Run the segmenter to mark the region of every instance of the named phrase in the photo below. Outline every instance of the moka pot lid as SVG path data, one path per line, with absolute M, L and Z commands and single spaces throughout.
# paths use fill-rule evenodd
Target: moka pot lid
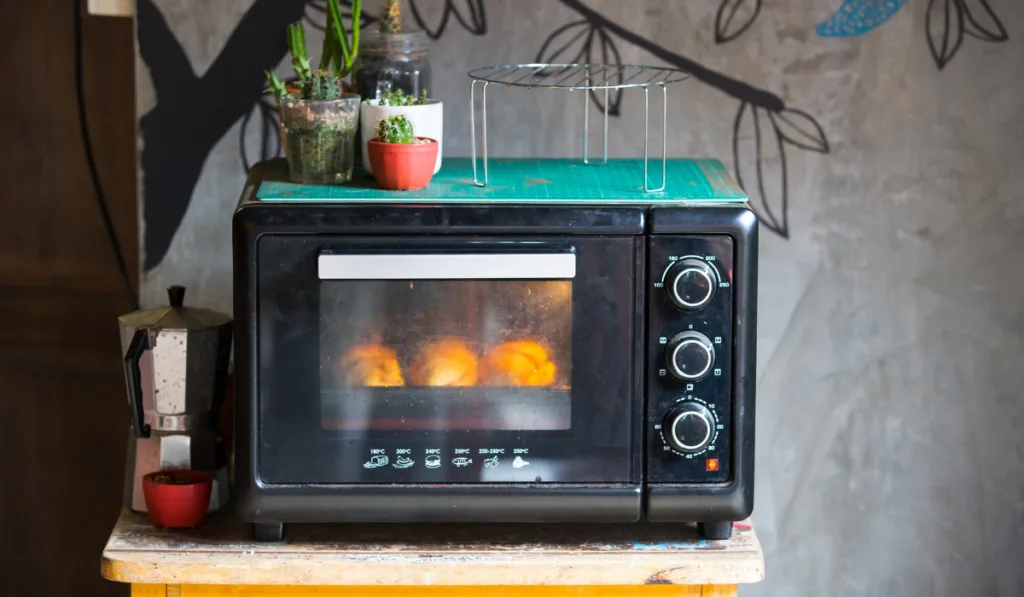
M 200 331 L 220 327 L 230 323 L 232 317 L 213 310 L 194 307 L 187 307 L 183 305 L 185 290 L 183 286 L 176 285 L 168 288 L 169 306 L 145 310 L 139 310 L 119 317 L 119 322 L 126 327 L 166 330 Z

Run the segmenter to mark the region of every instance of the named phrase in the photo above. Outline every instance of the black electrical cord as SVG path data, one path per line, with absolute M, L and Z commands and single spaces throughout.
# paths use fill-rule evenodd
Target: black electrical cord
M 100 180 L 90 137 L 87 119 L 83 79 L 83 20 L 86 13 L 86 0 L 79 0 L 73 3 L 74 11 L 75 71 L 76 97 L 84 151 L 90 173 L 95 196 L 111 247 L 113 251 L 125 295 L 132 310 L 139 310 L 138 299 L 133 288 L 124 258 L 122 248 L 117 236 Z

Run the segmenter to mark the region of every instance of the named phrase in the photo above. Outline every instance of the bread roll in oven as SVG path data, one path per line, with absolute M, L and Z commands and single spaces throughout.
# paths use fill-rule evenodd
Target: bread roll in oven
M 442 338 L 425 345 L 414 358 L 409 372 L 410 384 L 416 386 L 447 387 L 457 387 L 476 386 L 478 379 L 478 364 L 477 357 L 465 342 L 452 338 Z
M 550 359 L 546 349 L 540 342 L 525 340 L 506 342 L 490 350 L 481 363 L 481 377 L 483 385 L 492 386 L 550 386 L 554 384 L 556 372 L 556 366 Z
M 350 386 L 379 387 L 388 387 L 403 386 L 405 383 L 395 351 L 385 346 L 378 344 L 362 344 L 354 347 L 346 352 L 339 361 L 338 365 L 346 384 Z

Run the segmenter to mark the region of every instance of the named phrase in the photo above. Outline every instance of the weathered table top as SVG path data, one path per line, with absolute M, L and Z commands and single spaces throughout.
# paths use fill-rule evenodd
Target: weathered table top
M 438 586 L 469 585 L 584 585 L 731 584 L 757 582 L 764 577 L 762 548 L 749 521 L 735 524 L 732 539 L 725 541 L 698 540 L 695 528 L 681 525 L 397 525 L 288 525 L 284 543 L 260 543 L 252 540 L 248 526 L 227 513 L 210 516 L 201 528 L 180 532 L 153 528 L 145 516 L 123 511 L 102 555 L 102 575 L 109 580 L 132 583 L 183 584 Z

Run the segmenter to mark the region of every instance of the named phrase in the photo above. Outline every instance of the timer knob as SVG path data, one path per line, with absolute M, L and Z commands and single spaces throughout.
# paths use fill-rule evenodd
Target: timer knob
M 686 258 L 676 262 L 670 267 L 665 282 L 665 290 L 671 302 L 680 309 L 694 311 L 702 309 L 713 299 L 719 282 L 717 273 L 714 267 L 705 260 L 697 258 Z
M 711 370 L 715 359 L 715 353 L 711 341 L 702 333 L 694 331 L 686 331 L 675 336 L 668 342 L 666 354 L 668 371 L 675 377 L 683 381 L 692 382 L 706 377 Z
M 673 407 L 666 415 L 663 422 L 663 437 L 666 443 L 674 450 L 684 453 L 692 453 L 701 451 L 709 445 L 714 434 L 715 419 L 711 412 L 704 406 L 695 402 L 684 402 Z

